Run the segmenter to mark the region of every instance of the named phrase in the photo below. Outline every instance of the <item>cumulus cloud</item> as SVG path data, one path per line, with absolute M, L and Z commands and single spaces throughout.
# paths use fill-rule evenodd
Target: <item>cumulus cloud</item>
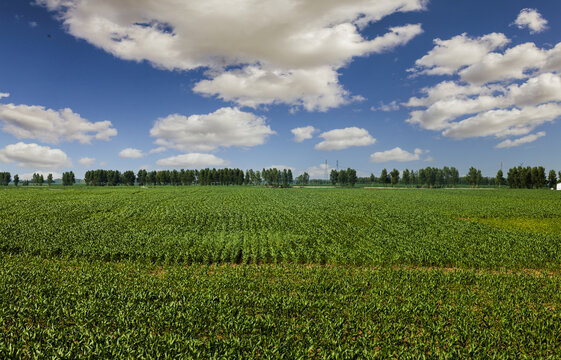
M 92 139 L 103 140 L 108 140 L 117 134 L 117 130 L 113 128 L 111 121 L 90 122 L 68 108 L 57 110 L 48 109 L 42 106 L 15 105 L 13 104 L 0 104 L 0 120 L 3 124 L 2 130 L 13 135 L 19 139 L 27 138 L 39 140 L 52 144 L 56 144 L 62 141 L 78 141 L 85 144 L 90 143 Z M 8 96 L 10 94 L 3 94 L 0 98 Z
M 403 106 L 412 108 L 407 122 L 418 125 L 422 128 L 437 131 L 441 131 L 443 135 L 458 138 L 493 136 L 500 138 L 526 135 L 542 124 L 553 121 L 561 115 L 561 43 L 548 50 L 539 48 L 533 43 L 524 43 L 507 49 L 502 53 L 490 52 L 481 57 L 478 61 L 462 68 L 456 69 L 448 75 L 457 76 L 457 80 L 445 80 L 434 86 L 422 89 L 423 97 L 411 97 Z M 501 147 L 521 142 L 517 140 L 503 141 Z
M 157 165 L 169 168 L 193 168 L 216 167 L 224 166 L 229 165 L 227 161 L 216 156 L 212 154 L 196 153 L 188 153 L 158 160 L 156 163 Z
M 310 178 L 315 178 L 326 179 L 326 173 L 329 177 L 329 173 L 335 169 L 328 166 L 330 165 L 325 164 L 321 164 L 318 166 L 313 166 L 306 169 L 305 171 L 309 174 Z
M 338 82 L 338 75 L 335 69 L 328 66 L 309 69 L 296 69 L 287 71 L 274 69 L 269 71 L 258 66 L 249 66 L 238 70 L 226 71 L 210 80 L 202 80 L 195 85 L 193 91 L 206 95 L 215 95 L 225 101 L 233 101 L 240 105 L 255 108 L 260 105 L 278 104 L 283 103 L 297 107 L 300 106 L 309 111 L 325 111 L 353 101 L 354 99 Z
M 411 153 L 398 147 L 389 150 L 381 152 L 376 152 L 370 155 L 370 160 L 373 162 L 379 163 L 391 161 L 406 162 L 411 161 L 415 161 L 420 160 L 420 156 L 426 151 L 417 148 Z
M 514 140 L 509 139 L 505 140 L 500 143 L 496 145 L 496 148 L 507 148 L 519 146 L 524 144 L 533 142 L 542 137 L 546 135 L 546 133 L 542 131 L 535 134 L 531 134 Z
M 395 111 L 399 110 L 399 104 L 395 100 L 391 102 L 386 104 L 382 102 L 380 102 L 380 106 L 378 107 L 374 107 L 374 106 L 369 109 L 372 111 L 381 111 L 386 112 Z
M 481 113 L 495 109 L 508 108 L 515 106 L 524 107 L 537 105 L 549 102 L 561 102 L 561 76 L 553 73 L 545 73 L 532 78 L 521 84 L 480 86 L 468 85 L 463 86 L 455 83 L 443 82 L 432 88 L 422 90 L 427 96 L 423 98 L 412 97 L 404 106 L 415 107 L 427 107 L 423 110 L 415 110 L 410 113 L 410 117 L 407 121 L 414 124 L 418 124 L 427 129 L 434 130 L 443 130 L 453 126 L 452 121 L 466 115 Z
M 529 133 L 539 125 L 552 121 L 561 115 L 561 104 L 550 103 L 537 106 L 509 109 L 491 110 L 452 124 L 449 128 L 444 131 L 442 135 L 458 138 L 493 136 L 499 137 L 516 136 L 524 135 Z
M 264 117 L 259 117 L 251 113 L 241 111 L 237 108 L 226 107 L 209 114 L 185 116 L 178 114 L 174 114 L 158 119 L 150 131 L 150 135 L 156 138 L 155 144 L 166 147 L 187 151 L 208 151 L 235 146 L 246 148 L 264 144 L 269 135 L 276 134 L 266 123 Z
M 133 148 L 125 148 L 119 152 L 119 157 L 124 158 L 128 158 L 135 159 L 140 158 L 145 156 L 142 152 L 141 150 Z
M 477 63 L 486 55 L 490 52 L 498 48 L 505 46 L 509 41 L 505 35 L 501 33 L 493 33 L 476 38 L 471 38 L 464 33 L 448 40 L 434 39 L 435 47 L 424 56 L 415 62 L 415 67 L 408 70 L 415 73 L 433 75 L 449 75 L 453 74 L 460 68 Z
M 514 23 L 519 29 L 529 28 L 532 34 L 537 33 L 544 31 L 547 27 L 547 23 L 548 23 L 536 9 L 524 8 L 519 14 Z
M 21 142 L 15 144 L 9 145 L 0 150 L 0 162 L 9 163 L 15 162 L 20 167 L 28 168 L 51 169 L 57 169 L 69 167 L 73 164 L 64 151 L 57 149 L 53 149 L 47 146 L 41 146 L 34 143 L 28 144 Z
M 308 126 L 304 127 L 301 127 L 292 129 L 291 131 L 294 136 L 294 141 L 298 143 L 302 142 L 305 140 L 310 139 L 313 137 L 313 133 L 319 130 L 317 130 L 317 129 L 312 126 Z
M 277 104 L 282 103 L 298 107 L 302 107 L 309 111 L 325 111 L 355 101 L 359 101 L 364 98 L 357 96 L 352 96 L 338 83 L 338 74 L 335 66 L 327 65 L 308 68 L 285 69 L 271 68 L 261 65 L 253 65 L 234 70 L 224 72 L 209 80 L 203 80 L 197 83 L 193 90 L 204 95 L 214 95 L 226 101 L 233 101 L 240 105 L 254 108 L 260 105 Z M 409 25 L 405 27 L 392 28 L 390 32 L 373 40 L 372 52 L 381 52 L 408 41 L 421 32 L 420 25 Z
M 271 0 L 257 4 L 251 0 L 227 0 L 187 1 L 163 0 L 156 2 L 148 0 L 100 1 L 72 0 L 38 0 L 39 4 L 56 13 L 69 33 L 124 60 L 147 61 L 156 67 L 169 70 L 189 70 L 202 67 L 211 69 L 210 78 L 195 85 L 195 91 L 248 106 L 282 103 L 303 107 L 309 110 L 323 110 L 349 102 L 353 99 L 338 83 L 337 69 L 349 63 L 354 57 L 389 51 L 408 42 L 422 32 L 420 24 L 413 24 L 391 27 L 386 33 L 368 40 L 360 32 L 368 25 L 396 12 L 420 11 L 425 8 L 426 0 L 363 0 L 327 1 Z M 306 82 L 314 75 L 318 77 L 314 83 L 307 86 Z
M 149 152 L 149 154 L 153 154 L 165 152 L 168 149 L 165 147 L 158 147 L 151 149 Z
M 489 53 L 478 62 L 459 72 L 461 79 L 473 84 L 481 84 L 509 79 L 523 79 L 528 77 L 528 71 L 532 69 L 536 69 L 544 65 L 547 57 L 547 52 L 536 47 L 534 43 L 524 43 L 506 50 L 504 54 L 496 53 Z
M 372 137 L 366 129 L 354 127 L 350 127 L 342 129 L 335 129 L 321 134 L 318 136 L 324 139 L 321 143 L 316 144 L 315 149 L 328 151 L 335 150 L 340 150 L 355 146 L 367 146 L 375 143 L 376 139 Z
M 86 157 L 82 157 L 84 158 L 79 159 L 78 163 L 79 163 L 86 166 L 90 166 L 94 164 L 96 160 L 95 158 Z

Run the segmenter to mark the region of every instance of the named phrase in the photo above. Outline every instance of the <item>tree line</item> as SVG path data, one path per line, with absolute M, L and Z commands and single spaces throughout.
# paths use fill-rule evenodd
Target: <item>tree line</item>
M 546 170 L 542 167 L 523 167 L 521 166 L 509 169 L 506 180 L 501 169 L 495 177 L 486 177 L 482 176 L 481 170 L 471 167 L 465 176 L 460 176 L 458 170 L 454 167 L 445 167 L 441 169 L 432 167 L 416 170 L 405 169 L 401 174 L 396 168 L 389 173 L 387 169 L 383 169 L 379 177 L 372 174 L 368 177 L 362 177 L 357 179 L 357 183 L 362 184 L 369 184 L 395 185 L 399 184 L 407 186 L 444 187 L 454 187 L 458 185 L 468 185 L 474 187 L 478 187 L 483 185 L 490 186 L 503 186 L 507 185 L 511 188 L 534 188 L 538 189 L 546 186 L 550 188 L 555 188 L 559 180 L 561 180 L 561 170 L 556 174 L 555 170 L 551 170 L 546 180 Z
M 540 189 L 547 185 L 550 188 L 555 188 L 558 181 L 557 174 L 561 180 L 561 171 L 556 174 L 555 170 L 550 170 L 546 179 L 546 172 L 545 168 L 541 166 L 537 167 L 527 167 L 518 166 L 509 169 L 505 183 L 511 188 L 526 188 L 530 189 L 533 188 Z
M 462 179 L 459 175 L 458 170 L 454 167 L 446 167 L 441 168 L 428 167 L 416 170 L 405 169 L 401 172 L 395 168 L 389 172 L 384 168 L 381 172 L 379 178 L 373 174 L 365 178 L 359 178 L 358 182 L 363 184 L 366 183 L 388 185 L 394 186 L 398 184 L 409 186 L 419 186 L 436 187 L 455 186 L 461 183 Z M 477 186 L 482 182 L 483 178 L 481 172 L 472 167 L 469 173 L 470 179 L 469 181 L 472 185 Z M 474 174 L 473 179 L 470 177 Z
M 149 185 L 153 186 L 162 185 L 200 185 L 204 186 L 215 185 L 263 185 L 275 187 L 289 187 L 294 184 L 301 185 L 323 185 L 354 186 L 358 184 L 377 184 L 394 186 L 398 185 L 436 188 L 441 187 L 454 187 L 458 185 L 468 185 L 474 187 L 493 185 L 498 186 L 507 186 L 511 188 L 534 188 L 539 189 L 544 187 L 555 188 L 561 177 L 561 171 L 550 170 L 547 177 L 545 168 L 541 166 L 537 167 L 514 167 L 509 169 L 506 178 L 500 169 L 495 177 L 486 177 L 482 176 L 481 170 L 471 167 L 465 176 L 460 176 L 458 170 L 454 167 L 445 167 L 441 168 L 429 167 L 416 170 L 405 169 L 401 172 L 395 168 L 390 171 L 383 169 L 377 178 L 373 173 L 366 177 L 357 177 L 356 169 L 336 170 L 331 170 L 329 180 L 321 179 L 311 179 L 307 171 L 294 178 L 291 169 L 268 168 L 261 171 L 255 171 L 251 169 L 245 171 L 237 168 L 233 168 L 190 170 L 191 169 L 149 171 L 142 169 L 135 174 L 132 170 L 121 172 L 117 170 L 90 170 L 85 173 L 84 180 L 87 186 Z M 12 181 L 16 187 L 21 182 L 17 173 L 12 180 L 10 172 L 0 172 L 0 186 L 6 186 Z M 76 183 L 75 173 L 70 171 L 62 173 L 62 185 L 69 186 Z M 31 184 L 42 186 L 45 181 L 43 174 L 34 173 L 31 180 Z M 49 186 L 54 182 L 52 174 L 48 174 L 46 181 Z M 23 180 L 22 185 L 29 186 L 29 180 Z
M 294 183 L 293 174 L 290 169 L 286 169 L 280 170 L 275 168 L 267 169 L 261 171 L 248 170 L 244 171 L 237 168 L 229 168 L 215 169 L 206 168 L 199 170 L 170 170 L 148 171 L 144 169 L 139 170 L 136 174 L 132 171 L 126 171 L 122 173 L 117 170 L 105 170 L 101 169 L 86 171 L 84 179 L 86 185 L 93 186 L 109 186 L 126 185 L 133 186 L 135 183 L 141 186 L 149 185 L 153 186 L 162 185 L 186 186 L 195 184 L 204 186 L 215 185 L 259 185 L 266 184 L 270 186 L 281 187 L 287 187 Z
M 16 187 L 19 186 L 20 180 L 19 175 L 15 174 L 12 181 L 10 172 L 0 172 L 0 186 L 8 186 L 11 181 L 13 182 Z M 75 182 L 75 174 L 71 171 L 62 174 L 62 185 L 73 185 Z M 41 186 L 45 183 L 45 179 L 43 174 L 34 173 L 31 180 L 31 184 Z M 48 173 L 46 181 L 49 186 L 55 182 L 52 173 Z M 22 186 L 28 186 L 30 182 L 29 180 L 25 180 L 22 182 Z
M 340 170 L 338 171 L 334 169 L 330 171 L 330 180 L 332 185 L 349 186 L 353 186 L 357 183 L 358 179 L 357 174 L 355 169 L 349 168 L 345 170 Z

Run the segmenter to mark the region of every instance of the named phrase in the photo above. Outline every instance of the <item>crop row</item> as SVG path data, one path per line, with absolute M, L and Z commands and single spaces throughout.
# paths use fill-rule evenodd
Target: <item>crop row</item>
M 558 268 L 561 263 L 561 234 L 555 220 L 561 218 L 561 200 L 558 193 L 549 191 L 507 191 L 432 190 L 305 189 L 214 188 L 193 187 L 189 188 L 128 189 L 12 189 L 0 191 L 0 249 L 3 253 L 40 255 L 44 257 L 84 258 L 110 260 L 134 259 L 159 263 L 306 263 L 329 264 L 396 264 L 488 268 Z M 524 219 L 533 225 L 529 227 L 508 227 L 519 219 Z
M 561 353 L 561 281 L 558 277 L 463 271 L 455 272 L 291 265 L 206 266 L 159 266 L 130 262 L 112 263 L 78 260 L 49 260 L 19 255 L 6 255 L 0 266 L 0 358 L 256 358 L 386 358 L 390 357 L 491 358 L 537 358 L 552 357 Z

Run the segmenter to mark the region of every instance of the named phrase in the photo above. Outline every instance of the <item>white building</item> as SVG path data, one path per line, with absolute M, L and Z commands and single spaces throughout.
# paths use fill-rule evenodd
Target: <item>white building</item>
M 558 183 L 557 186 L 557 190 L 561 190 L 561 183 Z

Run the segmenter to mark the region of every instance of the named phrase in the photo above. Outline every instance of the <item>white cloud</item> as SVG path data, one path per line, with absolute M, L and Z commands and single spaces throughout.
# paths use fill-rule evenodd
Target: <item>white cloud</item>
M 9 145 L 0 150 L 0 162 L 10 163 L 15 162 L 17 163 L 19 167 L 29 168 L 50 169 L 57 169 L 69 167 L 73 164 L 64 151 L 57 149 L 53 149 L 47 146 L 41 146 L 34 143 L 28 144 L 21 142 L 15 144 Z
M 79 163 L 86 166 L 90 166 L 94 164 L 96 159 L 94 158 L 87 157 L 83 157 L 77 162 Z
M 508 103 L 519 106 L 536 105 L 554 101 L 561 102 L 561 75 L 550 73 L 545 73 L 532 78 L 520 85 L 515 84 L 508 87 L 507 90 Z
M 487 136 L 503 137 L 527 135 L 538 126 L 552 121 L 561 116 L 561 43 L 548 50 L 538 48 L 534 43 L 524 43 L 507 49 L 502 53 L 488 53 L 476 62 L 462 69 L 458 69 L 450 75 L 458 75 L 458 80 L 453 81 L 447 80 L 432 87 L 421 89 L 422 97 L 412 97 L 402 105 L 413 108 L 407 122 L 418 125 L 422 128 L 441 132 L 445 136 L 460 138 Z M 519 140 L 504 141 L 504 145 L 514 143 Z
M 0 99 L 5 98 L 3 97 L 8 97 L 11 95 L 8 93 L 0 93 Z
M 124 158 L 126 158 L 137 159 L 145 156 L 142 152 L 141 150 L 133 148 L 125 148 L 119 152 L 119 157 Z
M 335 150 L 340 150 L 355 146 L 367 146 L 375 143 L 376 139 L 371 136 L 366 129 L 354 127 L 350 127 L 342 129 L 337 129 L 322 133 L 318 136 L 324 139 L 321 143 L 316 144 L 315 149 L 328 151 Z
M 350 102 L 354 100 L 349 94 L 338 82 L 338 75 L 335 69 L 328 66 L 306 69 L 297 69 L 285 71 L 276 69 L 266 70 L 259 66 L 248 66 L 241 69 L 224 72 L 210 80 L 203 80 L 195 84 L 194 91 L 205 95 L 215 95 L 225 101 L 233 101 L 240 105 L 255 108 L 260 105 L 278 104 L 282 103 L 298 107 L 303 107 L 309 111 L 324 111 Z
M 507 148 L 519 146 L 524 144 L 533 142 L 542 137 L 546 135 L 546 133 L 542 131 L 535 134 L 531 134 L 514 140 L 509 139 L 505 140 L 500 143 L 496 145 L 496 148 Z
M 426 95 L 424 98 L 413 97 L 406 103 L 401 104 L 408 107 L 427 107 L 435 103 L 440 100 L 458 98 L 465 99 L 473 95 L 492 95 L 494 91 L 501 90 L 497 87 L 486 87 L 471 85 L 461 85 L 452 81 L 443 81 L 432 87 L 426 87 L 421 89 L 420 92 Z
M 158 147 L 151 149 L 149 152 L 149 154 L 153 154 L 165 152 L 168 149 L 165 147 Z
M 329 167 L 329 165 L 323 164 L 322 164 L 318 166 L 313 166 L 306 169 L 305 171 L 309 174 L 310 178 L 322 179 L 326 179 L 326 173 L 328 178 L 330 173 L 334 168 Z
M 19 139 L 27 138 L 40 140 L 52 144 L 56 144 L 62 141 L 78 141 L 81 143 L 90 143 L 92 139 L 103 140 L 108 140 L 117 134 L 117 130 L 113 128 L 111 121 L 90 122 L 68 108 L 57 110 L 48 109 L 42 106 L 15 105 L 13 104 L 0 104 L 0 120 L 4 125 L 2 130 L 13 135 Z M 3 94 L 0 98 L 8 96 L 10 94 Z
M 391 102 L 386 104 L 382 102 L 380 102 L 380 106 L 378 108 L 374 107 L 374 106 L 369 109 L 372 111 L 382 111 L 386 112 L 395 111 L 399 110 L 399 104 L 395 100 Z
M 313 133 L 319 130 L 317 130 L 317 129 L 312 126 L 308 126 L 304 127 L 301 127 L 292 129 L 291 131 L 294 136 L 294 142 L 295 142 L 299 143 L 304 141 L 305 140 L 313 138 Z
M 224 72 L 210 80 L 202 80 L 195 85 L 193 91 L 206 95 L 215 95 L 225 101 L 232 101 L 243 106 L 256 107 L 260 105 L 277 104 L 283 103 L 294 106 L 300 106 L 309 111 L 325 111 L 355 101 L 364 99 L 359 96 L 352 96 L 339 84 L 336 66 L 330 65 L 317 66 L 309 68 L 284 69 L 259 65 L 253 65 L 234 70 Z M 390 29 L 389 33 L 372 41 L 372 52 L 381 52 L 385 50 L 407 42 L 413 37 L 421 32 L 420 25 L 409 25 L 404 27 Z
M 21 174 L 18 175 L 20 179 L 20 181 L 25 180 L 29 180 L 30 182 L 33 178 L 33 175 L 36 174 L 43 175 L 45 183 L 47 182 L 47 178 L 49 174 L 52 174 L 53 178 L 53 180 L 60 179 L 62 178 L 62 174 L 57 172 L 37 170 L 33 172 L 28 172 Z
M 351 61 L 354 57 L 389 51 L 398 46 L 403 45 L 422 32 L 420 25 L 392 26 L 387 33 L 370 39 L 364 38 L 360 31 L 368 25 L 396 12 L 418 11 L 425 9 L 426 0 L 363 0 L 327 1 L 273 0 L 257 3 L 252 0 L 222 0 L 188 1 L 163 0 L 156 2 L 149 0 L 124 1 L 100 0 L 94 2 L 83 0 L 37 0 L 40 4 L 57 13 L 69 33 L 78 38 L 83 39 L 121 59 L 139 61 L 148 61 L 156 67 L 171 70 L 189 70 L 202 67 L 212 69 L 211 78 L 196 85 L 196 91 L 248 106 L 283 103 L 304 107 L 309 110 L 323 110 L 343 104 L 353 99 L 338 83 L 337 70 Z M 305 84 L 314 74 L 319 76 L 314 83 Z M 239 71 L 223 71 L 229 67 L 241 67 Z M 294 94 L 289 90 L 299 90 Z
M 186 151 L 211 151 L 221 148 L 225 148 L 234 146 L 246 148 L 264 144 L 269 135 L 276 134 L 265 122 L 265 118 L 257 116 L 251 113 L 241 111 L 237 108 L 226 107 L 220 109 L 213 113 L 202 115 L 192 115 L 188 117 L 178 114 L 169 115 L 165 118 L 159 118 L 150 131 L 150 135 L 156 138 L 155 144 Z
M 561 104 L 551 103 L 541 105 L 525 107 L 521 109 L 514 108 L 510 109 L 491 110 L 452 124 L 443 133 L 443 135 L 458 138 L 493 136 L 499 137 L 518 136 L 528 134 L 538 126 L 552 121 L 561 115 Z
M 39 24 L 35 21 L 30 21 L 29 24 L 30 27 L 33 28 L 37 27 L 38 25 Z
M 420 149 L 415 149 L 413 154 L 398 147 L 395 148 L 390 150 L 380 152 L 376 152 L 370 155 L 370 160 L 373 162 L 379 163 L 393 161 L 403 162 L 414 161 L 420 160 L 421 155 L 426 152 Z
M 194 153 L 188 153 L 158 160 L 156 163 L 157 165 L 169 168 L 193 168 L 216 167 L 225 166 L 229 163 L 223 159 L 219 158 L 212 154 Z
M 490 52 L 498 48 L 505 46 L 509 41 L 503 33 L 493 33 L 476 38 L 469 37 L 464 33 L 448 40 L 434 39 L 435 47 L 424 56 L 415 62 L 415 67 L 407 71 L 431 75 L 449 75 L 453 74 L 460 68 L 477 63 L 486 55 Z
M 514 23 L 520 29 L 529 28 L 532 34 L 537 33 L 544 31 L 547 27 L 547 23 L 548 23 L 536 9 L 524 8 L 519 14 Z
M 514 84 L 509 86 L 501 85 L 483 86 L 467 85 L 463 86 L 449 82 L 443 82 L 432 88 L 422 90 L 428 96 L 424 98 L 412 98 L 404 105 L 413 107 L 426 106 L 425 110 L 415 110 L 410 113 L 409 123 L 419 124 L 424 128 L 432 130 L 444 130 L 454 125 L 450 122 L 465 115 L 481 113 L 490 110 L 515 106 L 522 107 L 532 105 L 536 105 L 553 101 L 561 101 L 561 76 L 550 73 L 544 73 L 528 80 L 520 85 Z
M 528 77 L 528 72 L 532 69 L 537 69 L 545 64 L 547 57 L 547 51 L 537 48 L 534 43 L 524 43 L 506 50 L 504 54 L 496 53 L 489 53 L 478 62 L 459 72 L 461 79 L 473 84 L 482 84 L 490 82 L 511 79 L 523 79 Z

